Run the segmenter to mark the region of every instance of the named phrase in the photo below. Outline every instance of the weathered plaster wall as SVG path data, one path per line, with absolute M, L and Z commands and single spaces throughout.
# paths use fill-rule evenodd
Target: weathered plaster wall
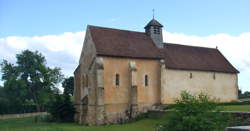
M 238 96 L 237 91 L 237 74 L 224 73 L 220 73 L 216 72 L 215 75 L 215 80 L 214 77 L 214 72 L 196 71 L 192 71 L 176 70 L 163 68 L 162 70 L 161 85 L 162 83 L 161 92 L 161 100 L 162 104 L 168 104 L 173 103 L 176 98 L 179 98 L 181 91 L 185 91 L 184 90 L 188 91 L 193 94 L 203 92 L 214 98 L 219 98 L 221 102 L 227 102 L 231 101 L 236 100 Z M 192 78 L 190 78 L 190 73 L 192 73 Z
M 112 117 L 126 117 L 124 112 L 128 111 L 131 100 L 131 85 L 129 65 L 130 62 L 133 61 L 135 62 L 137 70 L 136 69 L 137 93 L 137 103 L 140 110 L 144 110 L 148 107 L 149 109 L 153 104 L 160 103 L 160 68 L 160 64 L 158 60 L 135 59 L 103 57 L 104 63 L 104 98 L 105 110 L 108 121 L 112 121 Z M 115 84 L 115 77 L 116 73 L 120 75 L 120 85 L 117 87 Z M 144 77 L 147 73 L 149 79 L 149 83 L 148 87 L 145 87 L 144 82 Z
M 81 85 L 80 79 L 81 81 L 80 73 L 80 66 L 78 66 L 74 73 L 74 94 L 73 92 L 74 96 L 74 103 L 76 110 L 75 117 L 75 121 L 78 121 L 80 118 L 79 119 L 80 115 L 80 88 L 79 88 Z
M 77 107 L 78 108 L 80 113 L 78 113 L 76 117 L 78 122 L 81 123 L 90 123 L 88 124 L 93 125 L 96 123 L 96 119 L 92 119 L 96 117 L 96 106 L 95 108 L 96 102 L 96 73 L 95 64 L 96 50 L 89 29 L 87 29 L 83 46 L 82 52 L 80 58 L 79 65 L 81 65 L 79 70 L 79 74 L 74 76 L 78 78 L 76 82 L 74 83 L 78 83 L 75 87 L 74 89 L 76 93 L 80 96 L 76 97 L 75 98 L 75 102 L 79 103 Z

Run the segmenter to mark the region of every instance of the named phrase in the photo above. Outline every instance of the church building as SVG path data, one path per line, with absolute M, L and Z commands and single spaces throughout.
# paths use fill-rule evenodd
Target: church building
M 163 26 L 157 20 L 153 19 L 144 27 L 145 32 L 140 32 L 87 25 L 87 29 L 79 62 L 79 64 L 74 73 L 74 100 L 76 109 L 75 120 L 79 123 L 91 125 L 100 125 L 114 123 L 119 123 L 135 117 L 139 114 L 147 111 L 163 104 L 173 104 L 178 97 L 179 99 L 181 91 L 187 91 L 193 94 L 202 92 L 207 94 L 211 97 L 219 99 L 222 102 L 228 102 L 238 100 L 238 80 L 237 75 L 239 71 L 233 67 L 230 63 L 217 48 L 210 48 L 190 46 L 163 42 L 162 30 Z

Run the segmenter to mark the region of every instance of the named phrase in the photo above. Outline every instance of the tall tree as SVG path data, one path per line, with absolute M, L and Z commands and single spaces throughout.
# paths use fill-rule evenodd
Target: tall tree
M 53 88 L 57 86 L 55 85 L 58 83 L 62 80 L 63 76 L 60 71 L 60 68 L 54 67 L 56 68 L 51 68 L 46 66 L 46 60 L 44 56 L 40 53 L 37 51 L 33 52 L 29 50 L 25 50 L 19 54 L 16 55 L 17 61 L 16 65 L 9 63 L 7 62 L 9 61 L 4 60 L 1 65 L 2 69 L 2 74 L 3 72 L 2 78 L 4 81 L 4 88 L 5 86 L 15 88 L 18 88 L 14 91 L 20 90 L 20 86 L 26 89 L 26 95 L 27 94 L 26 98 L 33 100 L 33 101 L 36 105 L 37 111 L 40 112 L 40 109 L 41 105 L 45 103 L 48 99 L 48 94 L 53 91 Z
M 64 89 L 64 94 L 70 94 L 68 95 L 73 96 L 74 84 L 74 79 L 71 75 L 71 77 L 65 78 L 62 84 L 62 85 Z

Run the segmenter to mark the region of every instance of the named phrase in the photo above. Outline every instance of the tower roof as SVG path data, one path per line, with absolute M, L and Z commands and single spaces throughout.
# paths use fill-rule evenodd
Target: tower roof
M 153 18 L 144 28 L 147 28 L 149 26 L 156 26 L 163 27 L 163 25 L 158 22 L 158 21 Z

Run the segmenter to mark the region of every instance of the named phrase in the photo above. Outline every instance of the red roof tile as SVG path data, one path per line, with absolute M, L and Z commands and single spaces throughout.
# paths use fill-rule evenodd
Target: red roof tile
M 165 63 L 167 68 L 179 69 L 188 70 L 198 70 L 205 71 L 222 72 L 235 73 L 239 73 L 239 71 L 233 67 L 230 63 L 221 53 L 218 49 L 201 47 L 190 46 L 182 45 L 175 44 L 165 43 L 165 47 L 166 48 L 160 49 L 165 59 Z
M 89 26 L 90 33 L 95 44 L 97 55 L 102 56 L 125 57 L 134 58 L 157 59 L 165 59 L 165 63 L 167 68 L 175 69 L 188 70 L 198 70 L 205 71 L 222 72 L 235 73 L 239 73 L 220 52 L 219 50 L 210 48 L 198 47 L 182 45 L 166 43 L 164 48 L 157 48 L 154 44 L 152 40 L 149 36 L 142 32 L 138 32 L 123 30 L 107 28 L 93 26 Z
M 154 44 L 151 38 L 146 35 L 145 33 L 139 32 L 130 31 L 122 30 L 107 28 L 93 26 L 89 26 L 92 38 L 95 44 L 97 52 L 97 55 L 110 56 L 128 57 L 139 58 L 152 58 L 150 59 L 160 58 L 160 54 L 157 47 Z

